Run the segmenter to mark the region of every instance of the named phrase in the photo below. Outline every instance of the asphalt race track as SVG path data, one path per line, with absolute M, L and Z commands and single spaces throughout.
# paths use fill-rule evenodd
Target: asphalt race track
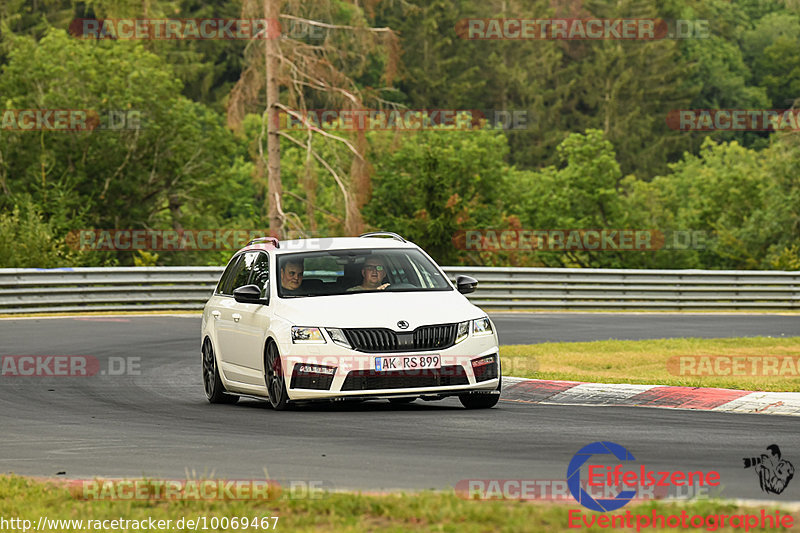
M 629 340 L 690 337 L 709 338 L 765 336 L 777 337 L 800 336 L 800 315 L 752 314 L 680 314 L 658 313 L 500 313 L 490 315 L 497 325 L 502 344 L 529 344 L 545 342 L 577 342 L 612 339 Z
M 103 370 L 125 358 L 139 358 L 140 373 L 101 371 L 91 377 L 0 377 L 0 472 L 73 478 L 144 476 L 167 478 L 210 477 L 242 479 L 269 478 L 320 482 L 329 489 L 447 489 L 463 479 L 564 479 L 568 462 L 579 448 L 594 441 L 609 440 L 623 445 L 650 470 L 719 470 L 724 487 L 723 497 L 800 501 L 800 477 L 779 496 L 762 494 L 754 471 L 742 467 L 742 457 L 759 456 L 768 444 L 779 443 L 784 457 L 800 468 L 800 419 L 793 417 L 636 408 L 529 405 L 501 401 L 497 409 L 465 411 L 456 400 L 397 406 L 381 401 L 357 405 L 327 404 L 275 413 L 265 403 L 247 399 L 234 406 L 211 406 L 204 399 L 200 370 L 199 317 L 118 317 L 110 318 L 88 317 L 76 318 L 0 320 L 0 355 L 89 355 L 97 358 Z M 507 314 L 493 315 L 504 343 L 680 336 L 800 335 L 800 317 L 771 315 L 695 315 Z

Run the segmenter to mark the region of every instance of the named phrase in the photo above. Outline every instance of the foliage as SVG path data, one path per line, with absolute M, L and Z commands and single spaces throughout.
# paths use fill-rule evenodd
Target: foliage
M 375 161 L 376 174 L 372 200 L 364 209 L 368 222 L 376 228 L 397 232 L 419 244 L 438 260 L 448 264 L 454 262 L 459 254 L 453 242 L 456 231 L 497 225 L 501 220 L 501 202 L 510 171 L 503 159 L 508 151 L 506 138 L 499 132 L 487 130 L 448 131 L 433 130 L 398 137 L 394 150 Z
M 279 99 L 286 107 L 359 107 L 338 91 L 319 90 L 290 66 L 300 52 L 313 73 L 333 73 L 364 106 L 385 108 L 510 110 L 527 113 L 527 127 L 518 130 L 334 131 L 366 156 L 363 166 L 345 145 L 317 134 L 308 145 L 307 131 L 281 131 L 282 206 L 289 235 L 340 235 L 361 216 L 370 228 L 397 231 L 421 244 L 442 263 L 647 268 L 800 269 L 800 144 L 797 132 L 676 132 L 664 120 L 672 109 L 788 109 L 800 96 L 800 69 L 797 31 L 800 15 L 796 2 L 707 0 L 552 2 L 541 0 L 406 0 L 402 2 L 335 0 L 319 3 L 280 0 L 281 13 L 344 26 L 392 28 L 400 42 L 377 41 L 363 32 L 323 29 L 314 37 L 282 36 L 284 86 Z M 239 17 L 261 5 L 252 1 L 128 0 L 8 0 L 0 5 L 0 109 L 79 109 L 141 113 L 143 128 L 73 132 L 0 130 L 0 267 L 126 264 L 218 264 L 230 257 L 230 249 L 201 252 L 84 252 L 68 246 L 70 231 L 86 228 L 257 229 L 267 227 L 264 163 L 257 147 L 263 137 L 263 42 L 172 40 L 167 41 L 83 40 L 65 32 L 74 18 Z M 467 18 L 651 18 L 709 20 L 709 34 L 703 38 L 638 41 L 468 40 L 458 30 Z M 704 246 L 650 251 L 464 251 L 452 239 L 461 229 L 648 229 L 662 233 L 694 231 L 707 236 Z M 244 78 L 252 91 L 239 94 L 242 128 L 234 132 L 225 127 L 233 86 Z
M 3 268 L 20 268 L 34 266 L 41 268 L 49 268 L 79 266 L 99 266 L 114 265 L 113 260 L 101 253 L 82 252 L 70 246 L 65 237 L 64 227 L 60 227 L 58 217 L 52 217 L 47 221 L 30 197 L 25 197 L 11 209 L 0 213 L 0 256 Z
M 10 207 L 20 195 L 30 195 L 46 218 L 63 211 L 91 227 L 124 229 L 170 227 L 180 228 L 183 223 L 208 224 L 219 220 L 206 209 L 231 209 L 226 198 L 216 194 L 220 186 L 241 179 L 242 166 L 233 164 L 238 150 L 233 135 L 222 126 L 222 117 L 180 95 L 180 85 L 163 60 L 137 43 L 92 43 L 75 40 L 60 30 L 51 30 L 38 43 L 17 36 L 0 80 L 4 109 L 72 109 L 98 113 L 101 127 L 75 132 L 51 131 L 0 131 L 4 165 L 0 175 L 5 193 L 2 203 Z M 120 130 L 104 129 L 110 114 L 126 116 L 126 127 Z

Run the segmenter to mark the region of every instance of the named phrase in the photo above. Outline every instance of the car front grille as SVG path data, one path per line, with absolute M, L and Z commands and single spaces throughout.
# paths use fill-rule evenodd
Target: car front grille
M 437 350 L 448 348 L 455 344 L 457 324 L 439 324 L 419 327 L 412 332 L 396 332 L 386 328 L 358 328 L 344 329 L 344 333 L 349 343 L 355 350 L 370 353 L 380 353 Z
M 445 325 L 422 326 L 413 331 L 413 336 L 415 349 L 422 350 L 441 349 L 452 346 L 455 342 L 457 324 L 443 324 Z
M 346 391 L 433 387 L 465 385 L 469 382 L 463 367 L 459 365 L 446 365 L 438 369 L 387 371 L 381 372 L 373 370 L 355 370 L 348 373 L 341 390 Z

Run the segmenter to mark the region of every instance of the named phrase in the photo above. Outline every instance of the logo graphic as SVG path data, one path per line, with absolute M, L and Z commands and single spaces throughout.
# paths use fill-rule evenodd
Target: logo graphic
M 401 329 L 406 329 L 409 327 L 409 323 L 407 321 L 401 320 L 402 321 L 398 321 L 397 326 Z
M 634 461 L 635 457 L 621 445 L 606 441 L 598 441 L 583 447 L 576 453 L 568 465 L 567 474 L 567 485 L 571 494 L 578 503 L 592 510 L 602 512 L 612 511 L 621 508 L 637 495 L 635 490 L 622 490 L 613 499 L 596 499 L 586 492 L 581 484 L 580 469 L 593 455 L 612 454 L 620 461 Z
M 793 477 L 794 473 L 794 466 L 789 461 L 781 459 L 781 452 L 778 444 L 772 444 L 766 447 L 770 454 L 763 454 L 758 458 L 755 457 L 743 458 L 744 468 L 754 468 L 758 476 L 761 489 L 764 492 L 776 494 L 781 494 L 785 489 Z

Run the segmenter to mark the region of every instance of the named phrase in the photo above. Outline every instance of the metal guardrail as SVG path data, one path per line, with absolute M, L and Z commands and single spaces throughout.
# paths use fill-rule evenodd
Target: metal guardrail
M 671 310 L 704 309 L 732 310 L 743 309 L 800 309 L 800 272 L 762 271 L 652 270 L 538 268 L 444 267 L 447 274 L 453 281 L 459 273 L 473 276 L 480 281 L 477 291 L 468 296 L 473 303 L 487 310 L 516 309 L 661 309 Z M 0 269 L 0 314 L 92 311 L 200 310 L 209 297 L 224 267 L 122 267 L 115 268 Z

